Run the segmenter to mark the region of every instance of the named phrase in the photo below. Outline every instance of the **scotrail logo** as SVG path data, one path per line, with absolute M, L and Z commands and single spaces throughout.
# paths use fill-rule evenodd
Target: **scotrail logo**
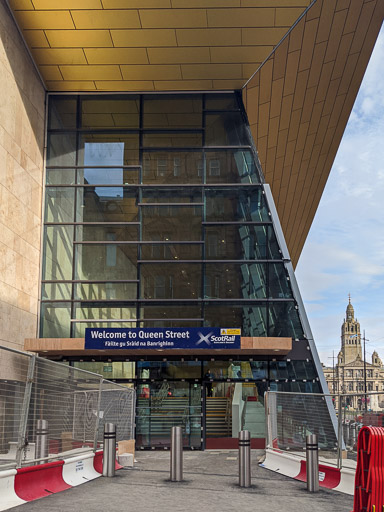
M 199 339 L 196 343 L 196 347 L 197 346 L 203 343 L 204 343 L 209 346 L 211 345 L 211 340 L 210 342 L 209 337 L 214 333 L 212 332 L 211 332 L 206 335 L 204 335 L 199 331 L 198 333 Z

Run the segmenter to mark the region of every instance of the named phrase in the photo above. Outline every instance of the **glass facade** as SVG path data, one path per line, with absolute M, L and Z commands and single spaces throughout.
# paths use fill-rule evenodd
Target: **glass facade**
M 44 338 L 84 337 L 86 327 L 240 327 L 244 337 L 288 337 L 293 339 L 292 351 L 287 357 L 259 356 L 181 357 L 170 360 L 160 356 L 134 355 L 130 361 L 119 356 L 108 359 L 101 355 L 95 361 L 84 353 L 84 360 L 73 358 L 72 364 L 100 373 L 125 385 L 135 387 L 137 392 L 136 443 L 141 448 L 168 447 L 170 426 L 184 425 L 184 447 L 201 448 L 220 438 L 238 437 L 232 430 L 237 401 L 245 404 L 241 422 L 258 440 L 264 437 L 264 392 L 268 390 L 299 392 L 321 392 L 321 386 L 303 330 L 289 275 L 290 270 L 280 248 L 263 178 L 240 96 L 236 93 L 182 93 L 171 95 L 53 95 L 49 97 L 43 267 L 40 336 Z
M 41 322 L 40 337 L 83 337 L 85 327 L 157 327 L 212 326 L 241 327 L 243 336 L 285 336 L 297 339 L 303 337 L 303 331 L 263 189 L 262 177 L 239 94 L 204 94 L 148 95 L 50 96 L 49 107 Z

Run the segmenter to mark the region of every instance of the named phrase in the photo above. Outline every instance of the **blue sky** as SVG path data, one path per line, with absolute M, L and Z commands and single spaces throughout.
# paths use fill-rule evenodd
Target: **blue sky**
M 370 341 L 367 345 L 367 360 L 375 348 L 384 361 L 384 66 L 384 29 L 382 29 L 373 52 L 317 212 L 296 270 L 297 278 L 321 360 L 324 364 L 331 365 L 332 350 L 337 356 L 340 346 L 340 330 L 350 293 L 356 316 Z

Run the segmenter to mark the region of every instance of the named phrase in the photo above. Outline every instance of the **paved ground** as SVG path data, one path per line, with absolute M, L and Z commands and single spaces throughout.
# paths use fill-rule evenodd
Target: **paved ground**
M 252 453 L 252 488 L 242 490 L 238 485 L 238 472 L 237 451 L 184 452 L 184 482 L 172 484 L 169 480 L 169 452 L 138 452 L 136 456 L 137 462 L 134 469 L 126 469 L 118 471 L 115 478 L 100 478 L 72 489 L 11 509 L 18 512 L 73 512 L 118 512 L 122 511 L 143 512 L 255 512 L 350 512 L 353 507 L 353 498 L 335 491 L 321 490 L 315 494 L 307 493 L 305 484 L 274 473 L 258 466 L 257 461 L 263 452 L 255 450 Z

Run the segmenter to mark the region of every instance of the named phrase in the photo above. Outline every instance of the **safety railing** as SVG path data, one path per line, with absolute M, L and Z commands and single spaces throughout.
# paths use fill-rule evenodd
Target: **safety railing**
M 134 439 L 135 408 L 135 390 L 104 380 L 102 376 L 43 358 L 4 347 L 0 347 L 0 469 L 19 467 L 45 461 L 62 459 L 79 452 L 94 450 L 102 446 L 104 422 L 112 422 L 117 425 L 117 440 Z M 37 425 L 39 420 L 44 420 L 46 448 L 43 456 L 36 446 L 37 436 Z
M 326 394 L 294 393 L 270 391 L 265 394 L 266 432 L 266 444 L 267 448 L 300 457 L 305 456 L 305 442 L 307 435 L 316 434 L 318 439 L 319 457 L 328 464 L 352 469 L 356 468 L 357 452 L 357 437 L 360 430 L 363 426 L 384 426 L 384 393 L 369 393 L 343 394 L 338 395 Z

